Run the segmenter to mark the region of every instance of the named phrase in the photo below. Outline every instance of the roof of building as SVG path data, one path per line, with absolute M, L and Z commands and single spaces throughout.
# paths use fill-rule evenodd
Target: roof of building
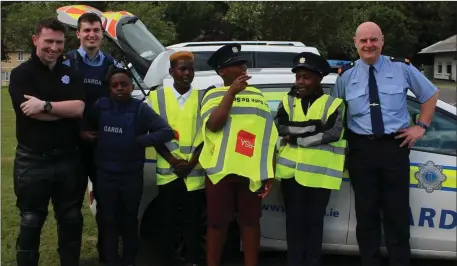
M 448 38 L 423 49 L 418 53 L 421 54 L 432 54 L 437 53 L 452 52 L 456 52 L 457 50 L 457 35 L 455 35 Z

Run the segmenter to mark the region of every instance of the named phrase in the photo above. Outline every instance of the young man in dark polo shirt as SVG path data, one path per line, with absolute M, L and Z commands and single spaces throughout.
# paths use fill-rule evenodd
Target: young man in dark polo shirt
M 46 19 L 37 23 L 35 33 L 32 38 L 35 48 L 30 60 L 21 64 L 11 72 L 9 91 L 16 115 L 16 137 L 18 142 L 14 164 L 14 188 L 21 217 L 19 235 L 17 241 L 17 266 L 33 266 L 38 265 L 41 228 L 46 220 L 49 201 L 51 199 L 58 225 L 58 235 L 60 266 L 74 266 L 79 265 L 82 232 L 81 197 L 80 188 L 84 186 L 77 146 L 79 134 L 79 122 L 84 109 L 84 94 L 82 77 L 69 67 L 61 63 L 61 57 L 64 47 L 65 27 L 54 19 Z

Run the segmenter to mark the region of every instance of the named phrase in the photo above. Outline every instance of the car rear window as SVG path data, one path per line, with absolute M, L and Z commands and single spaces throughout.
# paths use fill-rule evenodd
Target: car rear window
M 207 63 L 208 60 L 213 53 L 214 52 L 192 52 L 194 55 L 194 61 L 195 71 L 203 71 L 212 70 L 212 69 Z M 252 56 L 253 58 L 252 52 L 241 52 L 241 56 L 242 56 L 248 60 L 247 64 L 248 68 L 253 68 L 252 61 L 253 63 Z
M 258 68 L 293 68 L 294 64 L 293 63 L 293 59 L 298 53 L 276 52 L 255 52 L 255 67 Z

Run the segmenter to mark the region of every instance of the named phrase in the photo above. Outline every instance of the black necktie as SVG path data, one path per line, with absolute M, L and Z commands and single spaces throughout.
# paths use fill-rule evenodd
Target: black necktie
M 377 84 L 376 81 L 374 74 L 374 67 L 371 65 L 369 69 L 369 91 L 370 109 L 372 128 L 373 134 L 377 136 L 380 136 L 384 134 L 384 126 L 383 122 L 381 109 L 379 97 Z

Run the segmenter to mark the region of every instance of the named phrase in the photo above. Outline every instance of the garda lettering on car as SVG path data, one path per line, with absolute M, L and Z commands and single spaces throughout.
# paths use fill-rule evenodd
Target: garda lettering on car
M 414 215 L 410 208 L 410 225 L 413 226 L 435 228 L 450 230 L 457 228 L 457 213 L 455 210 L 451 210 L 443 209 L 439 210 L 431 208 L 422 207 L 418 214 Z
M 457 212 L 454 210 L 449 210 L 445 209 L 437 210 L 432 208 L 422 207 L 418 213 L 414 215 L 410 207 L 410 225 L 412 226 L 433 228 L 437 228 L 445 230 L 454 230 L 457 226 Z M 285 208 L 283 205 L 269 204 L 262 204 L 261 208 L 263 212 L 264 211 L 273 212 L 278 212 L 285 213 Z M 337 218 L 340 216 L 340 212 L 331 208 L 327 208 L 326 217 L 332 217 Z
M 122 128 L 116 127 L 104 126 L 104 132 L 115 133 L 119 134 L 123 134 L 123 132 Z
M 249 157 L 252 157 L 254 153 L 255 143 L 256 136 L 246 131 L 242 130 L 241 129 L 238 133 L 235 151 L 236 152 Z

